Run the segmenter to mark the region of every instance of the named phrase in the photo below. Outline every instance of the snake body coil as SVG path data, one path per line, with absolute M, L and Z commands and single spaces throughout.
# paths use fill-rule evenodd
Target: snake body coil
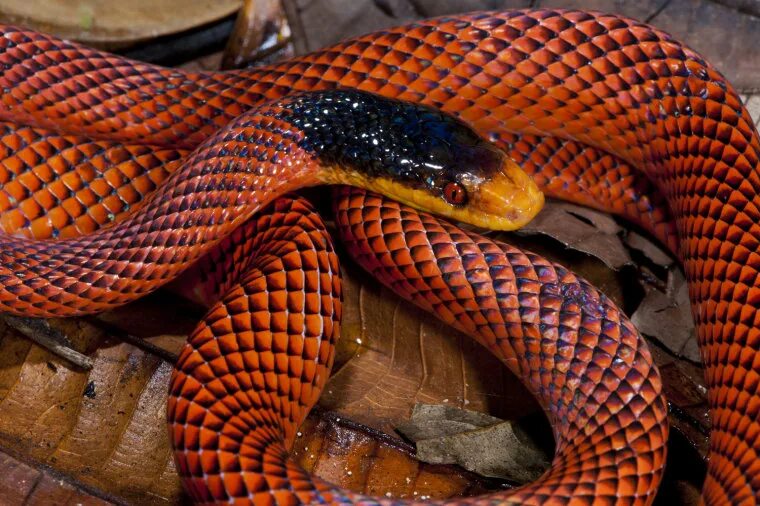
M 518 159 L 548 194 L 615 212 L 646 226 L 681 257 L 688 281 L 708 385 L 712 424 L 710 459 L 703 497 L 708 504 L 754 503 L 760 494 L 758 344 L 760 204 L 759 137 L 735 90 L 707 62 L 663 32 L 623 17 L 575 11 L 527 10 L 439 18 L 368 35 L 277 65 L 250 71 L 192 74 L 145 65 L 9 26 L 0 37 L 0 118 L 70 134 L 160 146 L 168 150 L 192 149 L 226 124 L 216 141 L 228 135 L 256 146 L 257 130 L 232 119 L 250 108 L 297 91 L 353 87 L 391 97 L 432 105 L 455 115 Z M 344 193 L 340 200 L 339 227 L 362 264 L 401 294 L 473 334 L 520 374 L 542 401 L 554 424 L 558 446 L 553 468 L 536 483 L 484 500 L 650 502 L 661 476 L 667 430 L 658 376 L 635 330 L 603 296 L 562 268 L 375 197 Z M 281 339 L 291 328 L 278 314 L 293 288 L 314 295 L 321 284 L 290 283 L 293 266 L 302 265 L 312 280 L 333 269 L 331 250 L 314 239 L 289 252 L 250 266 L 260 277 L 233 285 L 234 300 L 225 295 L 192 337 L 173 383 L 171 417 L 180 468 L 197 500 L 252 499 L 259 504 L 324 501 L 373 501 L 335 490 L 284 460 L 287 442 L 325 376 L 330 360 L 328 323 L 334 320 L 336 286 L 302 300 L 303 326 L 325 325 L 325 341 L 310 335 L 292 350 Z M 3 237 L 2 265 L 14 272 L 0 276 L 0 300 L 6 310 L 38 313 L 60 302 L 66 313 L 93 311 L 134 297 L 168 280 L 245 221 L 242 200 L 265 203 L 275 196 L 264 193 L 283 175 L 272 169 L 255 189 L 223 171 L 208 173 L 184 164 L 145 208 L 105 231 L 56 245 Z M 309 153 L 291 159 L 290 182 L 277 190 L 290 190 L 306 182 Z M 279 333 L 258 329 L 264 302 Z M 320 234 L 309 217 L 298 234 L 316 238 Z M 199 149 L 221 159 L 220 146 L 209 140 Z M 300 208 L 289 216 L 310 216 L 308 208 Z M 6 230 L 29 225 L 18 218 Z M 51 228 L 72 227 L 73 217 Z M 181 202 L 196 195 L 197 208 Z M 110 215 L 122 212 L 117 198 Z M 116 280 L 106 291 L 105 278 Z

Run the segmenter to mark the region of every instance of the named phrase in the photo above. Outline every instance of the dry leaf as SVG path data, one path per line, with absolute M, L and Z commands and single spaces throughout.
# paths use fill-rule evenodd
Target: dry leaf
M 620 237 L 622 229 L 611 216 L 594 210 L 563 202 L 549 202 L 533 221 L 516 232 L 521 235 L 532 234 L 545 234 L 576 250 L 592 255 L 601 260 L 612 269 L 618 269 L 633 262 Z
M 651 23 L 686 43 L 703 55 L 727 76 L 738 89 L 750 91 L 760 89 L 760 18 L 756 16 L 757 2 L 734 0 L 644 0 L 627 2 L 618 0 L 544 0 L 539 3 L 528 0 L 283 0 L 292 25 L 299 24 L 297 48 L 302 52 L 319 48 L 351 36 L 412 21 L 416 19 L 476 10 L 505 9 L 521 9 L 539 5 L 543 8 L 576 8 L 618 13 Z
M 698 363 L 700 359 L 686 281 L 682 271 L 678 268 L 669 270 L 668 275 L 667 290 L 663 292 L 655 288 L 649 290 L 640 305 L 631 317 L 631 320 L 641 333 L 655 338 L 671 351 L 679 356 Z
M 341 343 L 332 376 L 320 401 L 321 406 L 388 433 L 392 433 L 398 421 L 408 418 L 416 402 L 438 403 L 491 413 L 506 419 L 511 419 L 539 410 L 537 404 L 516 378 L 490 353 L 470 338 L 446 326 L 433 317 L 412 306 L 370 279 L 368 275 L 345 259 L 342 266 L 346 280 Z
M 175 33 L 214 22 L 232 14 L 240 7 L 242 0 L 183 0 L 181 10 L 176 0 L 133 0 L 126 2 L 118 2 L 111 0 L 3 0 L 0 10 L 0 18 L 3 22 L 18 24 L 63 37 L 95 45 L 123 46 L 144 40 Z
M 669 267 L 675 264 L 675 259 L 665 250 L 652 240 L 642 235 L 635 231 L 629 231 L 624 237 L 625 244 L 630 248 L 638 251 L 655 264 L 661 267 Z
M 420 498 L 441 499 L 459 495 L 477 495 L 503 486 L 503 482 L 483 479 L 454 466 L 436 465 L 417 461 L 411 446 L 397 439 L 358 425 L 334 414 L 319 411 L 316 416 L 310 416 L 296 439 L 293 451 L 297 461 L 306 469 L 337 485 L 370 495 L 400 498 Z
M 32 461 L 44 465 L 124 502 L 136 504 L 175 504 L 183 497 L 169 449 L 165 418 L 167 385 L 172 366 L 130 345 L 110 340 L 98 327 L 81 320 L 53 320 L 53 327 L 64 332 L 78 349 L 87 352 L 95 363 L 91 372 L 71 370 L 65 363 L 0 324 L 0 444 Z M 517 384 L 504 367 L 483 348 L 428 317 L 420 324 L 419 312 L 344 263 L 346 324 L 339 350 L 341 366 L 329 384 L 323 405 L 339 408 L 339 415 L 362 421 L 391 434 L 394 425 L 408 416 L 416 399 L 462 406 L 466 403 L 504 415 L 526 413 L 536 409 L 529 394 L 511 391 Z M 134 335 L 151 337 L 150 341 L 176 353 L 201 315 L 193 307 L 165 293 L 158 293 L 101 317 Z M 478 485 L 465 475 L 436 470 L 416 489 L 420 494 L 457 493 Z M 389 490 L 399 494 L 409 492 L 405 474 L 392 475 L 385 459 L 377 472 L 369 465 L 367 472 L 387 477 L 381 487 L 398 482 L 401 488 Z M 335 454 L 333 462 L 327 452 L 316 471 L 327 470 L 348 458 L 367 463 L 359 458 L 369 446 L 358 445 L 354 452 Z M 392 462 L 414 462 L 385 451 Z M 417 473 L 419 469 L 408 463 L 403 468 Z M 393 388 L 396 396 L 386 395 Z
M 0 498 L 3 505 L 20 504 L 27 506 L 62 505 L 93 506 L 106 506 L 112 503 L 81 490 L 81 485 L 67 482 L 48 470 L 41 471 L 14 458 L 6 453 L 0 452 L 0 474 L 3 478 L 0 482 Z
M 444 405 L 417 403 L 414 407 L 410 421 L 397 426 L 396 430 L 402 434 L 408 439 L 414 442 L 426 439 L 436 438 L 460 433 L 494 425 L 503 422 L 503 420 L 480 412 L 466 410 Z
M 398 426 L 397 430 L 416 443 L 418 457 L 421 461 L 437 464 L 457 464 L 482 476 L 507 479 L 512 482 L 521 484 L 537 479 L 548 467 L 552 457 L 516 422 L 506 421 L 476 412 L 443 406 L 418 404 L 415 408 L 410 421 Z

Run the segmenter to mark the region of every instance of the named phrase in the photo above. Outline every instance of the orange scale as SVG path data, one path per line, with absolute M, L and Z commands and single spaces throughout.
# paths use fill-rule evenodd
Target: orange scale
M 6 234 L 14 234 L 20 232 L 29 225 L 29 221 L 17 210 L 13 210 L 9 212 L 4 211 L 0 212 L 0 226 Z M 4 205 L 0 204 L 0 209 L 2 209 Z
M 287 315 L 288 321 L 288 332 L 295 335 L 299 335 L 305 332 L 306 328 L 304 315 L 299 312 L 303 309 L 296 309 L 297 313 L 291 313 Z
M 228 496 L 237 497 L 247 497 L 247 492 L 243 478 L 240 472 L 231 465 L 229 463 L 227 467 L 221 461 L 225 458 L 224 454 L 220 454 L 219 459 L 221 468 L 225 473 L 223 477 L 225 491 Z M 229 469 L 229 472 L 225 472 L 224 469 Z
M 8 183 L 15 177 L 16 171 L 10 168 L 15 164 L 9 163 L 9 159 L 6 158 L 5 160 L 0 160 L 0 184 L 4 185 Z M 15 169 L 19 169 L 16 166 Z
M 45 192 L 46 190 L 43 184 L 35 174 L 31 171 L 27 171 L 22 174 L 18 175 L 16 179 L 17 184 L 21 185 L 29 192 L 33 194 L 40 192 Z
M 198 490 L 206 490 L 206 485 L 202 479 L 193 479 L 187 477 L 194 476 L 203 476 L 204 472 L 201 463 L 200 457 L 198 453 L 194 451 L 187 451 L 183 452 L 183 460 L 185 464 L 184 467 L 185 474 L 184 474 L 186 482 L 190 481 Z
M 215 431 L 210 430 L 202 426 L 198 432 L 197 439 L 200 447 L 204 450 L 215 450 L 219 442 L 219 434 Z
M 312 384 L 316 382 L 320 377 L 320 373 L 324 368 L 324 366 L 321 366 L 312 360 L 304 356 L 305 359 L 302 363 L 302 370 L 300 376 L 303 384 Z M 321 374 L 322 379 L 326 379 L 327 375 L 323 373 L 322 376 Z
M 19 158 L 26 166 L 31 167 L 37 166 L 42 160 L 39 154 L 31 147 L 25 147 L 15 153 L 15 157 Z
M 305 339 L 303 342 L 301 356 L 307 360 L 313 360 L 317 359 L 319 351 L 319 345 L 321 340 L 322 322 L 321 317 L 317 315 L 307 315 L 305 319 L 306 326 L 312 335 L 321 337 L 318 339 Z
M 43 217 L 32 220 L 29 229 L 31 233 L 32 237 L 52 237 L 54 228 L 47 216 L 43 216 Z
M 246 488 L 249 492 L 249 494 L 255 494 L 262 491 L 267 490 L 268 485 L 266 480 L 264 476 L 260 473 L 248 472 L 241 473 Z
M 225 483 L 221 476 L 217 474 L 211 474 L 216 472 L 208 470 L 215 469 L 218 464 L 216 454 L 209 452 L 205 452 L 199 456 L 200 467 L 203 469 L 204 485 L 212 496 L 220 500 L 226 499 L 227 493 L 225 490 Z
M 127 184 L 123 185 L 125 186 L 118 187 L 117 191 L 117 195 L 121 200 L 127 204 L 134 204 L 140 202 L 142 199 L 142 194 L 136 190 L 133 185 Z
M 96 142 L 85 142 L 77 145 L 75 149 L 71 151 L 72 160 L 78 162 L 83 158 L 88 159 L 97 157 L 100 153 L 102 149 L 101 145 Z
M 47 184 L 42 191 L 38 192 L 36 196 L 44 193 L 57 200 L 57 201 L 61 201 L 65 199 L 70 197 L 72 193 L 61 181 L 54 181 L 54 182 Z
M 299 396 L 301 380 L 304 368 L 304 360 L 299 357 L 295 354 L 291 354 L 290 360 L 287 367 L 287 376 L 290 378 L 288 387 L 288 391 L 293 393 L 293 398 L 298 398 Z
M 33 133 L 30 129 L 24 129 L 15 131 L 3 136 L 0 139 L 0 153 L 6 156 L 12 153 L 19 151 L 22 147 L 22 146 L 30 141 L 34 142 Z M 29 137 L 33 137 L 30 140 Z
M 57 175 L 57 171 L 54 171 L 53 168 L 58 157 L 48 159 L 42 164 L 35 167 L 32 171 L 38 179 L 39 179 L 43 182 L 48 184 L 56 179 Z
M 47 219 L 51 225 L 55 229 L 61 229 L 66 226 L 71 224 L 73 220 L 71 216 L 64 207 L 52 207 L 52 204 L 48 209 L 47 215 Z M 50 204 L 53 202 L 52 200 L 48 203 Z
M 98 178 L 92 180 L 89 185 L 89 189 L 100 199 L 104 198 L 110 194 L 112 190 L 112 188 L 104 179 Z
M 90 208 L 94 207 L 99 203 L 100 199 L 90 188 L 84 188 L 76 192 L 76 197 L 85 207 Z
M 254 500 L 254 506 L 268 506 L 272 505 L 283 506 L 297 506 L 303 503 L 294 493 L 287 490 L 276 490 L 271 493 L 271 503 L 266 500 L 259 502 L 257 497 Z
M 287 353 L 289 346 L 291 340 L 289 335 L 285 332 L 277 332 L 273 334 L 273 339 L 271 344 L 271 348 L 272 352 L 276 354 Z

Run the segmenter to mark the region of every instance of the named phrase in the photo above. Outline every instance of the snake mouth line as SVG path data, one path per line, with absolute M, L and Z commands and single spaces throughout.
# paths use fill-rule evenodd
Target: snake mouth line
M 355 170 L 333 167 L 323 169 L 318 177 L 321 182 L 327 184 L 342 184 L 361 188 L 385 195 L 397 201 L 421 211 L 430 213 L 485 229 L 501 231 L 512 231 L 523 227 L 535 217 L 544 205 L 544 195 L 531 177 L 512 161 L 505 157 L 501 172 L 497 174 L 487 181 L 483 181 L 479 178 L 463 175 L 461 180 L 468 193 L 468 202 L 464 205 L 454 205 L 447 202 L 440 196 L 425 188 L 418 188 L 392 177 L 378 176 L 372 177 Z

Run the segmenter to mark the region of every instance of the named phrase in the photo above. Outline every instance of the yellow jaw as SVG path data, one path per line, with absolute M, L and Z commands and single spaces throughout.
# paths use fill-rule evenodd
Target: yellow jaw
M 423 189 L 414 188 L 394 179 L 383 177 L 369 178 L 356 172 L 337 169 L 330 169 L 323 173 L 322 182 L 330 184 L 346 184 L 363 188 L 380 193 L 400 202 L 420 210 L 490 230 L 510 231 L 520 228 L 529 222 L 543 207 L 544 197 L 535 182 L 514 162 L 505 157 L 501 172 L 487 181 L 479 180 L 465 176 L 460 181 L 467 191 L 468 199 L 466 204 L 458 206 L 447 203 L 440 195 L 435 195 Z

